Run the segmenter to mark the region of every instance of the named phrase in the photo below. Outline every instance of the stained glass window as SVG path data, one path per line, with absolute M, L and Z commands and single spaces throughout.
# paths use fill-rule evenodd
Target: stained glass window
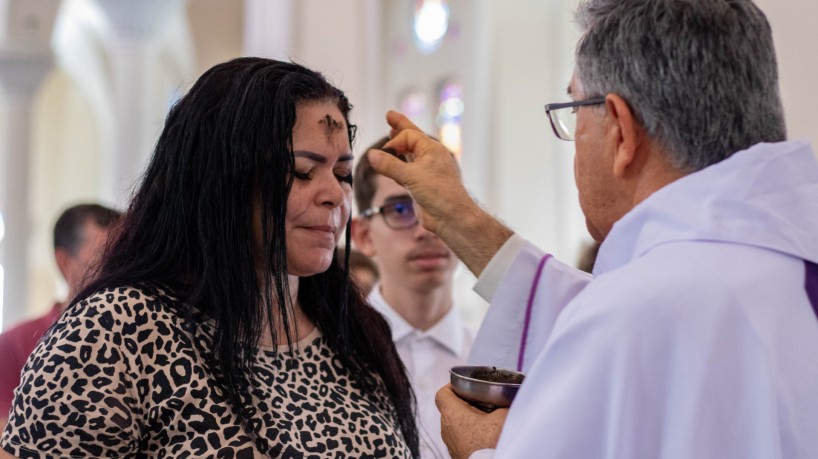
M 422 91 L 415 89 L 407 90 L 400 99 L 400 108 L 401 112 L 411 119 L 416 119 L 421 117 L 425 113 L 427 105 L 427 97 Z
M 435 52 L 439 47 L 443 39 L 446 35 L 449 25 L 449 9 L 447 0 L 417 0 L 415 5 L 414 24 L 414 28 L 415 42 L 417 47 L 422 53 L 429 54 Z
M 438 100 L 438 112 L 435 119 L 436 124 L 439 129 L 439 135 L 440 141 L 460 159 L 462 154 L 462 116 L 464 112 L 464 108 L 462 86 L 459 82 L 451 80 L 446 80 L 440 84 Z

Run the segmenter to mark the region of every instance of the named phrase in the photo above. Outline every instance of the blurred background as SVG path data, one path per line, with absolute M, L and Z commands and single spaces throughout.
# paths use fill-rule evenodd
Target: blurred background
M 65 292 L 53 260 L 51 233 L 57 214 L 68 205 L 93 200 L 124 210 L 133 186 L 150 155 L 168 109 L 208 67 L 237 56 L 252 55 L 293 60 L 320 71 L 346 92 L 355 107 L 352 120 L 360 126 L 355 154 L 388 131 L 383 116 L 388 109 L 402 110 L 424 129 L 440 138 L 460 159 L 464 178 L 474 197 L 516 231 L 569 263 L 575 263 L 589 238 L 577 203 L 572 170 L 573 144 L 554 139 L 542 105 L 566 100 L 565 89 L 571 74 L 577 32 L 571 16 L 577 0 L 121 0 L 0 0 L 0 255 L 0 329 L 44 312 Z M 790 137 L 818 141 L 815 108 L 818 97 L 818 5 L 814 0 L 757 0 L 773 25 Z M 458 275 L 456 304 L 467 321 L 477 325 L 487 305 L 470 291 L 474 278 L 463 268 Z

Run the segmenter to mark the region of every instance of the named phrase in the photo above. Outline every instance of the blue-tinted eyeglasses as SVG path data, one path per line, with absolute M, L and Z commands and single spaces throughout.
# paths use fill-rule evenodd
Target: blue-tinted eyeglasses
M 417 218 L 412 200 L 401 200 L 388 203 L 383 206 L 371 208 L 361 213 L 361 217 L 369 219 L 378 214 L 382 215 L 384 221 L 389 228 L 397 230 L 406 229 L 413 227 L 418 224 Z

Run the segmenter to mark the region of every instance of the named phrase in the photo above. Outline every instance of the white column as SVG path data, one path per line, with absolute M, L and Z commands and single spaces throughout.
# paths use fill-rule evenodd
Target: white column
M 160 43 L 168 24 L 174 15 L 184 14 L 185 0 L 95 0 L 108 23 L 108 36 L 107 44 L 112 72 L 116 115 L 114 136 L 116 150 L 110 163 L 111 169 L 101 184 L 104 195 L 113 196 L 121 207 L 125 205 L 135 184 L 151 156 L 156 139 L 161 131 L 168 95 L 161 86 Z
M 0 78 L 4 107 L 2 133 L 2 165 L 0 169 L 0 209 L 4 213 L 5 235 L 0 246 L 0 263 L 4 271 L 2 306 L 0 310 L 0 330 L 4 324 L 14 324 L 24 317 L 28 279 L 28 242 L 32 227 L 29 211 L 29 162 L 31 147 L 31 116 L 34 99 L 44 77 L 51 67 L 51 53 L 29 54 L 6 52 L 0 52 Z
M 26 295 L 28 287 L 28 246 L 32 227 L 29 204 L 31 140 L 31 117 L 35 96 L 52 63 L 50 44 L 54 21 L 60 4 L 60 0 L 1 0 L 0 5 L 0 96 L 3 100 L 0 134 L 0 209 L 4 213 L 5 234 L 0 247 L 0 263 L 3 267 L 2 294 L 0 301 L 0 330 L 6 325 L 11 325 L 23 318 L 27 306 Z
M 362 6 L 363 10 L 361 15 L 363 19 L 362 35 L 363 61 L 361 79 L 361 94 L 350 102 L 355 106 L 353 122 L 358 123 L 359 129 L 356 154 L 361 154 L 361 150 L 386 133 L 385 114 L 387 110 L 395 108 L 392 102 L 385 97 L 384 86 L 384 50 L 386 46 L 383 33 L 384 23 L 384 4 L 379 0 L 365 0 Z

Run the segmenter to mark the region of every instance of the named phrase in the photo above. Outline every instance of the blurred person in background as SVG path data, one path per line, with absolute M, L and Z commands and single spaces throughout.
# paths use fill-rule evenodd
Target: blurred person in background
M 58 217 L 53 230 L 54 257 L 59 271 L 67 285 L 68 290 L 66 301 L 56 301 L 45 315 L 19 324 L 0 334 L 0 395 L 0 430 L 5 427 L 13 397 L 13 393 L 20 381 L 20 373 L 29 355 L 45 332 L 61 314 L 64 308 L 79 292 L 92 273 L 103 252 L 111 230 L 120 217 L 120 213 L 113 209 L 94 203 L 86 203 L 69 207 Z
M 353 248 L 349 250 L 349 270 L 350 276 L 360 290 L 363 296 L 367 296 L 370 292 L 372 288 L 379 278 L 379 272 L 377 267 L 372 259 L 356 249 Z M 339 263 L 343 263 L 346 249 L 339 246 L 337 259 Z

